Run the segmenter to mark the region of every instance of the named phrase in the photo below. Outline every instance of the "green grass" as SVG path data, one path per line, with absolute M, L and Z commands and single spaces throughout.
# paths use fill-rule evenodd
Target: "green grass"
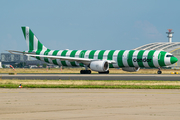
M 102 80 L 97 81 L 89 80 L 0 80 L 0 88 L 18 88 L 19 86 L 19 84 L 21 84 L 23 88 L 91 88 L 96 89 L 94 88 L 107 89 L 180 89 L 180 81 L 139 81 L 128 81 L 114 80 L 116 81 L 110 80 L 106 80 L 102 81 Z
M 47 70 L 46 68 L 31 69 L 27 68 L 23 69 L 24 68 L 15 68 L 15 71 L 9 68 L 2 68 L 4 69 L 0 69 L 0 73 L 18 73 L 16 74 L 21 73 L 21 74 L 24 73 L 37 73 L 44 74 L 42 73 L 49 74 L 63 74 L 61 73 L 66 74 L 80 74 L 80 70 L 85 69 L 83 68 L 65 68 L 61 70 L 60 68 L 52 68 Z M 121 70 L 123 69 L 118 69 L 112 68 L 110 69 L 108 70 L 110 70 L 110 74 L 157 74 L 158 69 L 157 68 L 153 69 L 140 69 L 139 71 L 135 72 L 128 72 Z M 179 68 L 178 70 L 168 69 L 161 69 L 163 74 L 171 74 L 171 72 L 179 72 L 180 74 L 180 72 Z M 93 74 L 98 74 L 98 72 L 92 71 Z

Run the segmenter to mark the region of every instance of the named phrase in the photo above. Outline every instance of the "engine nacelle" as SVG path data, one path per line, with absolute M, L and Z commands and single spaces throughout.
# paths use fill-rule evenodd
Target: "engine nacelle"
M 138 67 L 123 67 L 122 70 L 125 71 L 131 72 L 135 72 L 139 71 L 140 68 Z
M 100 72 L 104 72 L 109 70 L 109 63 L 106 61 L 92 61 L 89 66 L 91 70 Z

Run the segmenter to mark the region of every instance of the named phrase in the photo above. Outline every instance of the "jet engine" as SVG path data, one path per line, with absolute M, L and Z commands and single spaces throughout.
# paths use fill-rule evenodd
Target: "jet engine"
M 106 61 L 92 61 L 89 66 L 89 67 L 91 70 L 101 72 L 105 72 L 109 70 L 109 63 Z
M 140 68 L 138 67 L 123 67 L 122 70 L 124 71 L 131 72 L 135 72 L 139 71 Z

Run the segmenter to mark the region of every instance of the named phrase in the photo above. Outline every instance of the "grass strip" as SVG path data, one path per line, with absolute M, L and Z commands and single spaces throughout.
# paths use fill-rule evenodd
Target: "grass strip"
M 4 69 L 0 69 L 0 73 L 18 73 L 16 74 L 21 73 L 21 74 L 23 73 L 27 74 L 28 73 L 34 74 L 34 73 L 38 74 L 37 73 L 41 74 L 45 73 L 43 74 L 50 74 L 48 73 L 55 74 L 63 74 L 61 73 L 66 74 L 80 74 L 80 70 L 85 69 L 83 68 L 65 68 L 61 70 L 60 68 L 52 68 L 48 69 L 44 68 L 32 69 L 26 68 L 22 69 L 24 68 L 15 68 L 15 72 L 13 69 L 7 68 L 2 68 Z M 139 71 L 135 72 L 131 72 L 123 71 L 122 69 L 118 69 L 112 68 L 110 70 L 110 74 L 157 74 L 157 70 L 159 69 L 140 69 Z M 177 70 L 173 69 L 161 69 L 163 74 L 171 74 L 173 72 L 179 72 L 180 74 L 180 69 Z M 98 74 L 98 72 L 92 71 L 93 74 Z
M 180 89 L 180 81 L 139 81 L 124 81 L 118 80 L 114 81 L 110 80 L 109 81 L 107 80 L 101 81 L 103 80 L 98 81 L 86 80 L 0 80 L 0 88 L 18 88 L 19 86 L 19 84 L 21 84 L 23 88 L 90 88 L 113 89 Z
M 23 88 L 81 88 L 86 89 L 84 88 L 103 89 L 180 89 L 180 86 L 174 85 L 119 85 L 111 86 L 95 85 L 41 85 L 32 84 L 28 85 L 23 85 Z M 0 88 L 18 88 L 18 85 L 12 84 L 2 84 L 1 83 Z

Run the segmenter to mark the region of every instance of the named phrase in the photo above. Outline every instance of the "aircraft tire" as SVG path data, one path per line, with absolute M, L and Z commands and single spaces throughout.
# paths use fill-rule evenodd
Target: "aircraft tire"
M 82 70 L 81 69 L 80 74 L 91 74 L 91 70 Z
M 91 70 L 86 70 L 87 72 L 87 74 L 91 74 Z
M 160 70 L 156 73 L 161 74 L 162 74 L 162 70 L 161 72 Z
M 109 70 L 105 72 L 99 72 L 99 74 L 109 74 Z

